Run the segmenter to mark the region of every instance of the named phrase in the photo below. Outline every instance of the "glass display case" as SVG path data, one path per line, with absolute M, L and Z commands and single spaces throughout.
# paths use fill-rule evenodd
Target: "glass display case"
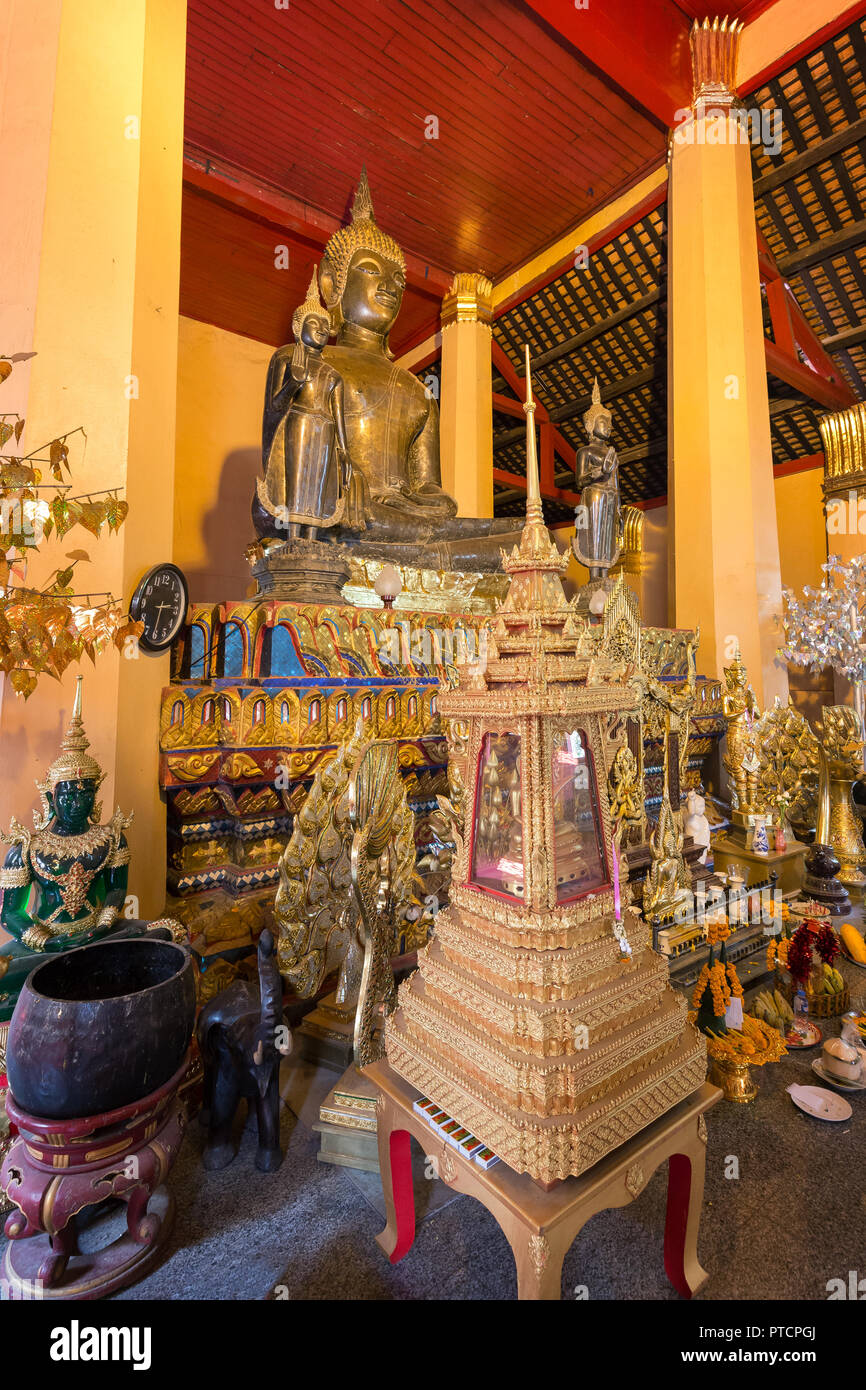
M 520 736 L 509 732 L 495 733 L 487 732 L 482 741 L 477 774 L 470 883 L 475 887 L 521 900 L 524 894 L 524 873 Z
M 569 902 L 606 886 L 609 882 L 601 835 L 601 825 L 594 771 L 585 733 L 577 729 L 571 733 L 555 734 L 552 740 L 552 788 L 554 835 L 554 861 L 557 903 Z

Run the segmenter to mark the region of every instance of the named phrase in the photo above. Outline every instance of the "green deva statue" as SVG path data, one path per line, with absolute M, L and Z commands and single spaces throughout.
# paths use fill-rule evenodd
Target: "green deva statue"
M 35 952 L 61 952 L 93 941 L 111 932 L 121 915 L 126 897 L 130 853 L 124 831 L 132 819 L 118 809 L 107 824 L 99 824 L 101 809 L 95 798 L 104 773 L 89 752 L 81 715 L 81 680 L 79 675 L 72 717 L 59 755 L 49 769 L 45 780 L 36 784 L 42 800 L 42 811 L 34 813 L 34 831 L 28 831 L 13 817 L 8 833 L 0 832 L 0 838 L 10 846 L 0 873 L 0 922 L 13 941 L 0 948 L 0 1023 L 9 1019 L 23 980 L 38 961 Z

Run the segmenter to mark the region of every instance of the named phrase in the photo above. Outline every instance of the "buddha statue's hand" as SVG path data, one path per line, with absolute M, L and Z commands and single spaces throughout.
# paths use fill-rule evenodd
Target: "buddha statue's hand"
M 299 341 L 293 345 L 290 367 L 290 375 L 294 383 L 301 384 L 305 381 L 308 375 L 308 355 L 306 347 L 303 342 Z
M 456 515 L 457 508 L 456 503 L 440 486 L 431 483 L 423 485 L 410 495 L 417 504 L 437 510 L 448 516 Z
M 342 487 L 344 493 L 348 492 L 352 481 L 353 471 L 351 461 L 348 455 L 345 451 L 338 449 L 338 454 Z
M 46 944 L 51 938 L 51 933 L 47 928 L 37 925 L 31 925 L 22 935 L 20 939 L 22 944 L 29 949 L 37 952 L 44 951 Z

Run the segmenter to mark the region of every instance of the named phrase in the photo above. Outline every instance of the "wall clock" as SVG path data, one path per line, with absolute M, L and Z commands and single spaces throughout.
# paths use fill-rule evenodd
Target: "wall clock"
M 131 619 L 144 623 L 144 629 L 138 640 L 145 651 L 160 652 L 168 648 L 179 634 L 185 622 L 189 603 L 188 585 L 184 574 L 176 565 L 166 562 L 152 567 L 140 581 L 133 594 L 129 609 Z

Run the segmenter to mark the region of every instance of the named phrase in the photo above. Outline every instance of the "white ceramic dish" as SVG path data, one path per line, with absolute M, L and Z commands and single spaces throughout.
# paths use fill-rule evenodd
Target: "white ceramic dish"
M 853 1113 L 850 1104 L 841 1097 L 821 1087 L 793 1084 L 787 1088 L 795 1105 L 809 1115 L 823 1120 L 839 1122 L 849 1119 Z
M 866 1090 L 866 1081 L 861 1080 L 853 1081 L 844 1080 L 835 1076 L 826 1069 L 821 1058 L 815 1058 L 812 1063 L 812 1069 L 823 1081 L 832 1086 L 837 1087 L 840 1091 L 847 1092 L 861 1091 Z

